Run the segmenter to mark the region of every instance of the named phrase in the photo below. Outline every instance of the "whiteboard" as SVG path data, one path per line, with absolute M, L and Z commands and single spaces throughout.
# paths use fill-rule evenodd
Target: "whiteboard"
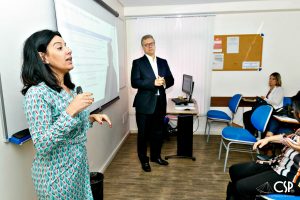
M 24 41 L 33 33 L 39 30 L 46 29 L 57 30 L 54 1 L 52 0 L 29 0 L 25 1 L 11 0 L 1 4 L 0 11 L 0 20 L 1 28 L 0 35 L 1 39 L 0 52 L 0 60 L 1 88 L 3 96 L 3 102 L 0 102 L 1 115 L 0 118 L 0 140 L 6 140 L 5 135 L 11 136 L 15 133 L 28 128 L 23 109 L 23 96 L 20 92 L 23 86 L 20 77 L 22 61 L 22 53 Z M 95 5 L 94 0 L 74 0 L 74 2 L 83 2 L 87 5 Z M 7 132 L 6 134 L 3 125 L 6 121 Z M 4 107 L 5 113 L 2 113 L 2 103 Z M 93 10 L 97 10 L 97 6 L 93 6 Z M 1 116 L 5 115 L 5 119 Z M 101 9 L 100 5 L 96 4 Z
M 67 44 L 72 50 L 72 60 L 74 68 L 70 73 L 74 83 L 80 85 L 83 89 L 85 91 L 93 93 L 94 102 L 89 108 L 91 112 L 119 96 L 119 64 L 117 30 L 117 18 L 93 1 L 79 0 L 54 0 L 55 6 L 58 31 L 60 32 Z
M 127 74 L 126 67 L 126 60 L 125 55 L 126 49 L 125 51 L 126 46 L 126 42 L 125 23 L 123 19 L 118 18 L 117 22 L 118 32 L 118 36 L 119 54 L 119 76 L 120 88 L 122 88 L 126 86 L 126 80 Z
M 2 90 L 1 77 L 1 73 L 0 76 L 0 133 L 4 133 L 1 135 L 4 137 L 2 137 L 5 142 L 4 138 L 7 138 L 7 130 L 6 125 L 5 108 L 3 102 L 3 94 Z
M 22 84 L 20 78 L 22 59 L 23 42 L 35 31 L 45 29 L 51 29 L 56 30 L 56 22 L 54 12 L 54 5 L 52 0 L 31 0 L 25 1 L 11 0 L 1 4 L 0 21 L 1 27 L 0 36 L 1 40 L 0 51 L 0 68 L 3 98 L 3 103 L 5 111 L 7 133 L 3 133 L 6 130 L 2 130 L 2 136 L 6 134 L 9 136 L 19 131 L 28 128 L 23 109 L 23 95 L 21 94 Z

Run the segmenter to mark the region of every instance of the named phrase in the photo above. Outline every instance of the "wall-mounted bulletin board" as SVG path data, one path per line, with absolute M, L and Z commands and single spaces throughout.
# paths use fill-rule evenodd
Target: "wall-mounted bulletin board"
M 239 34 L 235 35 L 214 35 L 214 41 L 213 54 L 214 52 L 213 61 L 213 65 L 212 67 L 213 71 L 254 71 L 261 70 L 263 43 L 263 34 Z

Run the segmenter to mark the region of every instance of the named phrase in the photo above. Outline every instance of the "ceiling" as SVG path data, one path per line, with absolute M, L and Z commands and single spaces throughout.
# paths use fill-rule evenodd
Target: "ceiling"
M 217 3 L 233 2 L 252 1 L 267 1 L 265 0 L 118 0 L 124 7 L 141 6 L 148 6 L 167 5 L 175 5 L 194 4 L 198 4 Z

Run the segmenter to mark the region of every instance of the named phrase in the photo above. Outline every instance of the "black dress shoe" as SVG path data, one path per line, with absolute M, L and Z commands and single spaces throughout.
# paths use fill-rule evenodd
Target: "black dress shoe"
M 151 168 L 149 162 L 144 162 L 146 163 L 141 163 L 142 167 L 142 169 L 146 172 L 151 172 Z
M 169 163 L 165 160 L 161 159 L 163 158 L 158 158 L 156 159 L 151 159 L 151 162 L 155 162 L 159 164 L 160 165 L 168 165 Z

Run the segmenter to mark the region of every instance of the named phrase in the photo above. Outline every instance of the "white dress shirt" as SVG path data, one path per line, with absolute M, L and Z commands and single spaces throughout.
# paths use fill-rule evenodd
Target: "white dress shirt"
M 156 78 L 158 78 L 159 74 L 158 76 L 158 70 L 156 56 L 153 58 L 150 56 L 146 54 L 145 54 L 149 61 L 154 73 Z M 159 90 L 158 88 L 156 95 L 160 95 Z
M 154 72 L 156 78 L 158 78 L 158 69 L 157 65 L 156 56 L 153 58 L 150 56 L 146 54 L 146 58 L 147 57 Z

